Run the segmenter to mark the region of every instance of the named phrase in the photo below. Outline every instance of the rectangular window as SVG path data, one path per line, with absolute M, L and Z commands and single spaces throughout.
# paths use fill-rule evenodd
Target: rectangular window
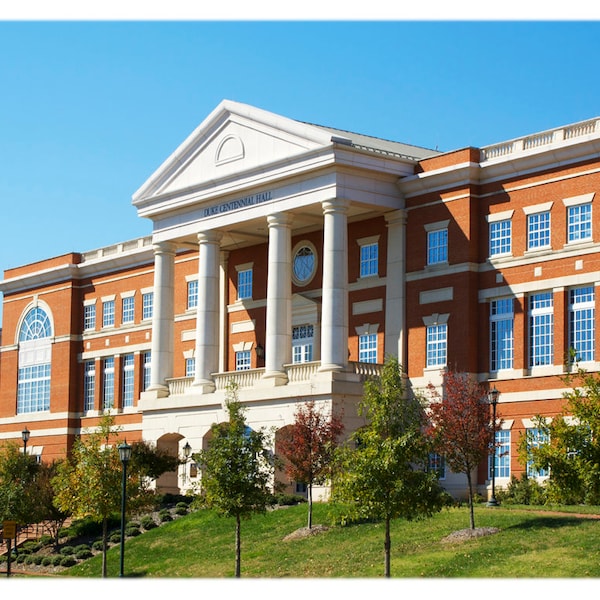
M 493 222 L 489 223 L 489 242 L 490 246 L 489 250 L 490 256 L 509 255 L 512 251 L 511 242 L 512 244 L 512 223 L 510 219 Z
M 18 368 L 17 407 L 17 414 L 26 413 L 48 411 L 50 408 L 50 379 L 51 365 L 47 363 Z
M 194 377 L 195 375 L 195 358 L 186 358 L 185 361 L 185 376 L 188 377 Z
M 513 367 L 514 347 L 514 322 L 513 299 L 502 299 L 491 302 L 490 311 L 490 341 L 491 345 L 490 368 L 491 371 L 497 371 L 503 369 L 509 369 Z
M 437 473 L 438 479 L 442 480 L 445 479 L 446 471 L 445 457 L 437 453 L 430 453 L 428 459 L 428 470 L 433 471 Z
M 429 231 L 427 237 L 427 264 L 430 265 L 448 262 L 448 229 L 439 229 L 439 230 Z
M 142 391 L 146 391 L 149 387 L 151 383 L 151 352 L 144 352 L 143 355 L 143 366 Z
M 95 304 L 84 305 L 84 330 L 94 330 L 96 326 L 96 308 Z
M 236 370 L 249 370 L 251 367 L 251 355 L 250 351 L 238 351 L 235 353 L 236 365 Z
M 510 430 L 499 430 L 495 432 L 496 445 L 495 450 L 495 478 L 510 478 Z M 492 479 L 492 470 L 494 467 L 494 456 L 490 454 L 488 462 L 488 478 Z
M 311 324 L 302 325 L 293 327 L 292 332 L 292 359 L 294 364 L 309 362 L 313 360 L 314 328 L 315 327 Z
M 569 341 L 570 347 L 575 353 L 575 360 L 580 361 L 590 361 L 594 360 L 595 350 L 595 291 L 593 286 L 579 288 L 570 290 L 569 295 Z
M 115 300 L 109 300 L 102 303 L 103 310 L 102 321 L 102 327 L 108 327 L 115 325 Z
M 429 367 L 442 366 L 446 365 L 447 355 L 447 324 L 435 324 L 437 325 L 428 326 L 426 332 L 426 340 L 427 344 L 426 353 L 426 366 Z
M 123 390 L 122 407 L 132 407 L 134 400 L 134 354 L 128 354 L 123 356 L 123 378 L 122 380 Z
M 576 242 L 592 239 L 592 205 L 589 203 L 577 205 L 567 207 L 568 230 L 567 235 L 568 242 Z
M 553 364 L 553 347 L 554 343 L 553 326 L 553 297 L 551 292 L 545 292 L 530 296 L 529 311 L 530 367 L 533 367 Z
M 532 250 L 545 248 L 549 248 L 551 243 L 550 236 L 550 212 L 548 211 L 528 215 L 527 222 L 528 231 L 527 234 L 527 246 L 528 250 Z
M 546 433 L 537 428 L 529 428 L 527 431 L 527 441 L 529 448 L 538 447 L 546 443 L 548 443 L 549 439 Z M 545 469 L 537 470 L 534 466 L 531 460 L 527 462 L 527 476 L 532 478 L 541 477 L 545 477 L 549 475 L 549 471 Z
M 152 319 L 153 315 L 153 292 L 152 292 L 142 294 L 142 317 L 144 320 L 148 319 Z
M 360 246 L 360 277 L 378 276 L 378 242 L 374 243 L 366 244 Z
M 115 381 L 114 362 L 114 357 L 109 357 L 103 360 L 103 410 L 114 408 L 114 398 L 115 394 L 114 385 Z
M 372 363 L 377 363 L 377 334 L 371 334 L 359 335 L 359 362 Z
M 198 303 L 198 280 L 192 280 L 187 283 L 187 309 L 192 309 L 197 307 Z
M 95 360 L 89 360 L 84 362 L 84 410 L 87 411 L 94 410 L 95 406 Z
M 135 297 L 133 296 L 123 297 L 122 304 L 122 323 L 133 323 L 135 315 Z
M 238 284 L 237 288 L 238 292 L 238 300 L 247 299 L 252 299 L 252 269 L 247 269 L 238 271 Z

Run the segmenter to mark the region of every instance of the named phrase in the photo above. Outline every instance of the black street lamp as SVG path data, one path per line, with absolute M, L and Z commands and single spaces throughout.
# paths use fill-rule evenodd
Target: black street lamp
M 492 494 L 490 499 L 487 503 L 487 505 L 492 507 L 500 505 L 495 496 L 495 483 L 496 461 L 497 446 L 496 445 L 496 409 L 498 401 L 499 392 L 495 387 L 489 391 L 488 400 L 492 407 L 493 430 L 492 461 Z
M 132 447 L 126 443 L 126 441 L 118 446 L 119 456 L 123 466 L 122 485 L 121 523 L 120 554 L 120 577 L 124 577 L 124 552 L 125 530 L 126 491 L 126 479 L 127 465 L 131 457 Z
M 26 455 L 26 453 L 27 443 L 30 437 L 30 431 L 29 431 L 26 426 L 25 428 L 22 432 L 22 438 L 24 446 L 24 455 Z
M 182 485 L 186 486 L 185 485 L 187 481 L 187 463 L 189 458 L 191 454 L 192 448 L 188 441 L 186 441 L 186 443 L 183 448 L 183 452 L 185 460 L 184 462 L 184 466 L 183 481 Z

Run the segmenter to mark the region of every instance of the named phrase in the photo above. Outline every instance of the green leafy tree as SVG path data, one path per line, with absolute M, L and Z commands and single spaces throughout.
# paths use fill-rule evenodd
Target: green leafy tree
M 348 508 L 344 519 L 366 518 L 383 520 L 385 524 L 384 554 L 385 558 L 384 575 L 390 577 L 390 563 L 391 549 L 390 522 L 396 518 L 415 519 L 430 516 L 442 508 L 446 497 L 437 480 L 437 474 L 427 470 L 428 444 L 424 433 L 425 413 L 419 399 L 408 396 L 405 392 L 401 371 L 396 358 L 390 357 L 385 362 L 381 376 L 367 381 L 359 412 L 367 418 L 367 424 L 351 436 L 357 447 L 343 446 L 338 451 L 339 463 L 335 469 L 333 483 L 333 499 Z
M 494 428 L 487 399 L 487 389 L 467 374 L 449 370 L 444 374 L 443 391 L 441 396 L 432 384 L 429 387 L 432 399 L 429 408 L 429 423 L 428 433 L 433 439 L 434 449 L 443 456 L 453 472 L 463 474 L 467 477 L 470 515 L 470 528 L 475 530 L 473 472 L 488 455 L 494 444 Z M 496 428 L 503 422 L 497 419 Z
M 571 389 L 564 394 L 566 402 L 561 412 L 551 419 L 537 415 L 533 420 L 536 431 L 528 430 L 519 443 L 519 454 L 522 461 L 536 470 L 546 470 L 549 474 L 547 485 L 547 501 L 568 504 L 600 504 L 600 375 L 590 373 L 578 368 L 576 371 L 565 376 L 564 381 Z
M 283 430 L 281 439 L 278 444 L 278 451 L 286 460 L 285 469 L 287 474 L 294 480 L 307 485 L 308 495 L 308 528 L 312 528 L 312 495 L 313 485 L 325 483 L 331 476 L 331 466 L 338 438 L 342 433 L 344 428 L 341 418 L 335 415 L 326 414 L 315 407 L 314 401 L 310 401 L 296 410 L 294 423 Z
M 237 398 L 237 387 L 230 383 L 227 390 L 226 407 L 229 418 L 228 422 L 212 425 L 212 437 L 207 448 L 193 456 L 202 469 L 201 488 L 202 501 L 209 507 L 214 509 L 221 515 L 234 518 L 236 523 L 235 546 L 235 577 L 241 577 L 241 519 L 252 517 L 252 513 L 264 513 L 271 497 L 268 485 L 273 475 L 273 467 L 267 447 L 267 436 L 264 430 L 255 431 L 248 427 L 244 418 L 245 410 Z

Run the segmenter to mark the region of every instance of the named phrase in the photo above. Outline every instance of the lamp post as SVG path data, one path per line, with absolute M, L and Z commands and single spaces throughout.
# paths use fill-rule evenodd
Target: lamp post
M 188 441 L 186 441 L 186 443 L 183 448 L 183 452 L 185 460 L 184 463 L 183 486 L 184 484 L 184 487 L 187 481 L 187 462 L 192 450 L 192 448 Z
M 120 577 L 124 577 L 124 552 L 125 530 L 126 491 L 126 479 L 127 465 L 131 457 L 132 447 L 126 443 L 126 441 L 118 446 L 119 456 L 123 467 L 122 476 L 122 492 L 121 515 L 121 527 L 120 550 Z
M 26 453 L 27 443 L 30 437 L 30 431 L 29 431 L 26 426 L 25 428 L 22 432 L 22 438 L 24 446 L 24 455 L 26 455 Z
M 496 409 L 498 401 L 499 392 L 494 385 L 494 388 L 488 392 L 488 400 L 492 407 L 493 431 L 492 460 L 492 494 L 490 499 L 487 503 L 487 506 L 498 506 L 499 504 L 495 496 L 495 482 L 496 460 Z

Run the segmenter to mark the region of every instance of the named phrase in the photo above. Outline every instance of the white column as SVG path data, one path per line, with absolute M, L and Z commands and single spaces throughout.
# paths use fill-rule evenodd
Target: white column
M 202 387 L 202 393 L 209 393 L 215 390 L 213 375 L 218 369 L 219 363 L 219 351 L 220 279 L 220 252 L 219 243 L 222 236 L 219 232 L 211 231 L 198 233 L 199 251 L 198 295 L 196 334 L 196 345 L 195 358 L 196 368 L 194 386 Z
M 384 351 L 386 356 L 391 355 L 396 356 L 405 374 L 407 369 L 406 358 L 405 338 L 406 324 L 405 272 L 406 236 L 406 210 L 398 210 L 385 216 L 388 230 L 386 280 L 386 315 L 385 344 Z
M 150 385 L 146 391 L 156 397 L 164 397 L 168 395 L 167 379 L 173 376 L 174 344 L 174 262 L 176 251 L 175 243 L 165 242 L 154 245 L 154 256 L 155 260 L 154 273 L 152 332 L 151 357 L 151 378 Z
M 321 371 L 329 371 L 342 370 L 346 369 L 348 358 L 348 296 L 347 235 L 347 216 L 348 202 L 338 199 L 322 202 L 324 217 L 323 267 L 322 302 L 321 339 Z
M 291 312 L 292 308 L 291 295 L 291 236 L 290 217 L 282 212 L 268 217 L 269 237 L 268 258 L 267 295 L 265 352 L 265 368 L 264 379 L 272 379 L 275 385 L 281 385 L 287 383 L 287 376 L 282 365 L 291 363 Z
M 220 275 L 219 288 L 220 292 L 219 303 L 220 307 L 219 328 L 219 372 L 223 372 L 227 370 L 227 302 L 228 297 L 227 293 L 228 285 L 228 265 L 229 251 L 220 251 Z

